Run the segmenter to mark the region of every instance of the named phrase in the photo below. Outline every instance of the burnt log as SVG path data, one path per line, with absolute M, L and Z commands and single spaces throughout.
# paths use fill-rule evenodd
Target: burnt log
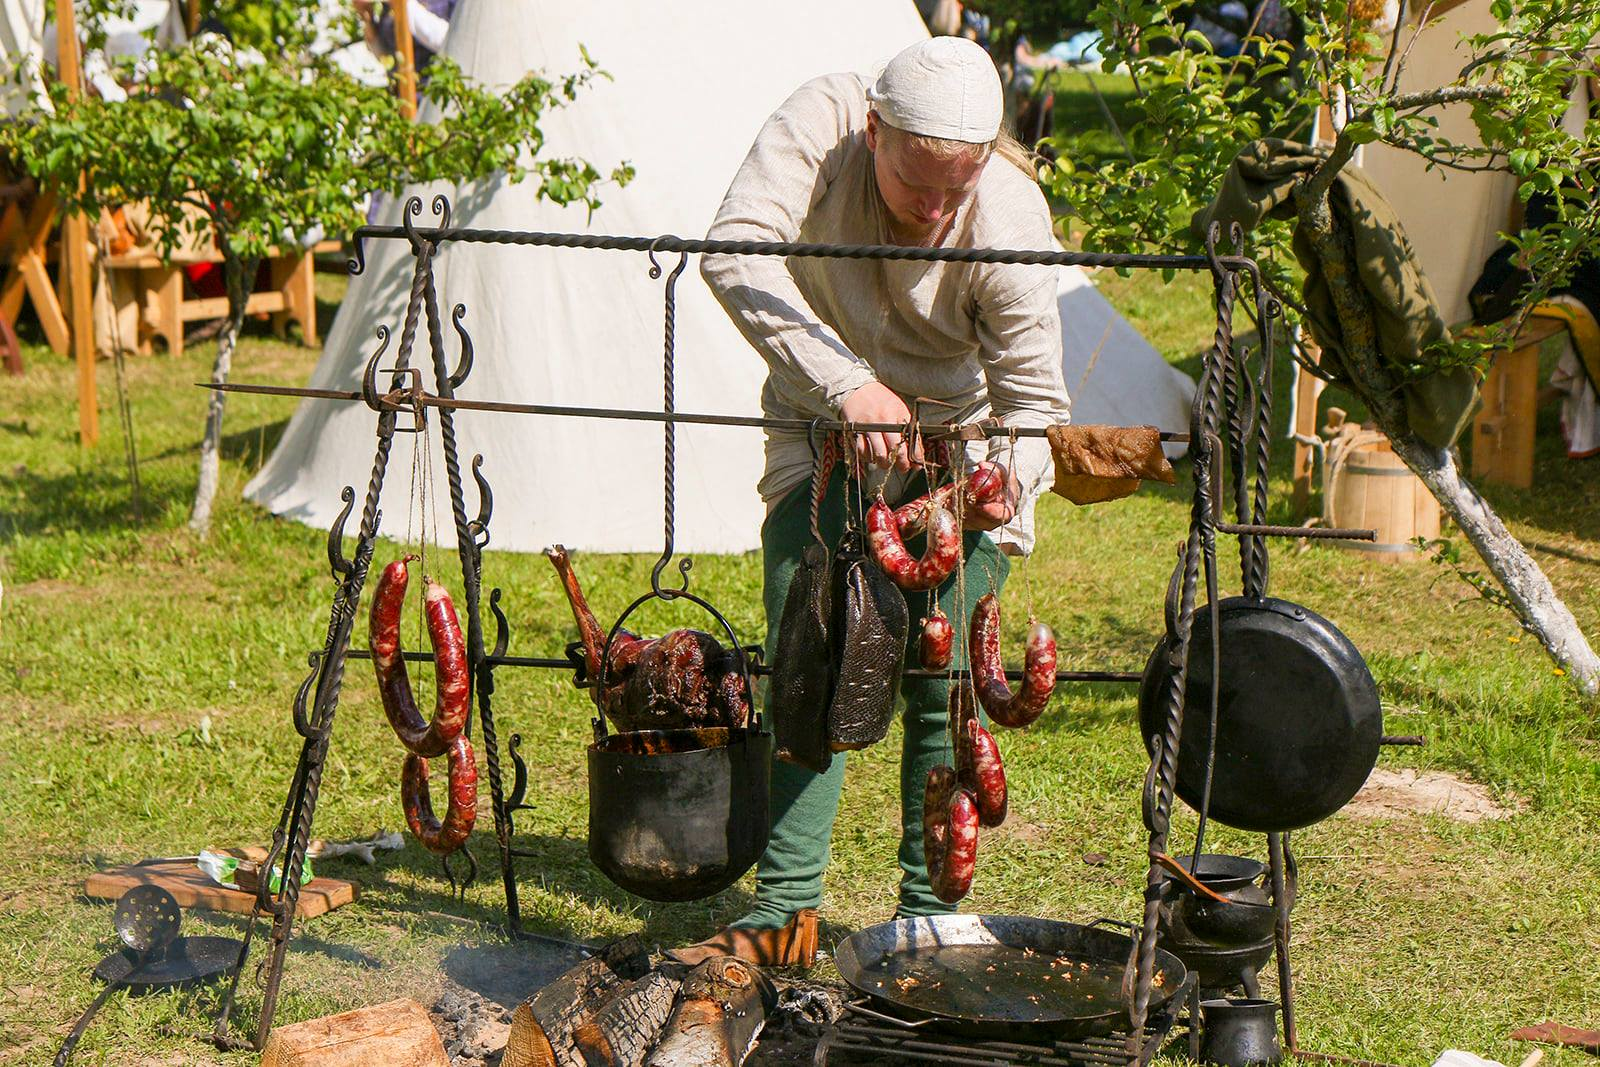
M 649 972 L 648 954 L 640 937 L 633 935 L 609 946 L 575 966 L 515 1008 L 501 1067 L 590 1067 L 594 1061 L 584 1055 L 585 1041 L 591 1048 L 621 1025 L 619 1020 L 635 1010 L 640 997 L 632 987 Z M 606 1007 L 634 992 L 635 1000 L 606 1019 L 605 1027 L 595 1030 Z M 660 1014 L 663 1022 L 673 997 L 669 991 Z
M 701 962 L 684 978 L 678 1000 L 656 1047 L 645 1062 L 646 1067 L 739 1067 L 751 1051 L 765 1023 L 766 1005 L 771 996 L 770 985 L 757 967 L 732 956 L 716 956 Z

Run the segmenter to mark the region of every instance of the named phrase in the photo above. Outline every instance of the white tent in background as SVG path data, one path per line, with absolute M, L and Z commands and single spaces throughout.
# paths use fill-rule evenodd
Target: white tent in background
M 557 73 L 578 68 L 581 44 L 609 74 L 541 123 L 550 153 L 583 157 L 603 169 L 628 159 L 639 175 L 626 189 L 606 189 L 595 215 L 535 200 L 532 185 L 490 180 L 465 189 L 415 189 L 449 194 L 457 226 L 644 235 L 702 235 L 760 123 L 803 80 L 830 71 L 874 69 L 926 32 L 910 0 L 830 0 L 809 4 L 748 5 L 712 0 L 659 4 L 625 0 L 569 4 L 515 0 L 468 0 L 457 9 L 445 50 L 481 83 L 508 84 L 532 68 Z M 455 244 L 442 249 L 436 269 L 442 309 L 464 302 L 477 363 L 460 396 L 547 404 L 660 409 L 663 282 L 649 279 L 643 254 Z M 555 541 L 592 551 L 654 550 L 661 544 L 661 427 L 655 424 L 466 412 L 455 421 L 463 462 L 480 452 L 495 495 L 492 540 L 497 547 L 533 551 Z M 1094 291 L 1081 271 L 1062 272 L 1069 389 L 1099 351 L 1075 410 L 1079 419 L 1184 427 L 1192 384 L 1171 370 Z M 375 415 L 360 405 L 303 401 L 270 459 L 245 494 L 275 512 L 319 527 L 333 521 L 344 484 L 364 490 L 370 465 Z M 678 427 L 677 547 L 683 551 L 729 552 L 756 548 L 764 510 L 754 488 L 762 465 L 762 438 L 756 429 Z M 764 368 L 690 267 L 679 284 L 676 324 L 678 410 L 756 415 Z M 353 281 L 310 384 L 317 388 L 356 389 L 379 324 L 398 332 L 413 263 L 405 242 L 367 243 L 368 270 Z M 391 455 L 383 500 L 386 533 L 404 534 L 411 497 L 413 448 L 402 436 Z M 441 513 L 436 532 L 447 544 L 452 536 L 442 456 L 434 433 L 431 494 Z M 388 203 L 378 222 L 398 223 L 400 204 Z M 476 492 L 468 482 L 467 508 L 476 511 Z M 456 340 L 447 326 L 447 349 L 454 360 Z
M 1426 160 L 1414 152 L 1378 143 L 1363 146 L 1356 161 L 1395 209 L 1424 274 L 1434 290 L 1446 322 L 1453 324 L 1468 320 L 1472 313 L 1466 297 L 1491 252 L 1502 242 L 1498 234 L 1507 229 L 1516 185 L 1515 177 L 1502 171 L 1470 172 L 1439 167 L 1429 171 Z M 1488 0 L 1457 0 L 1456 4 L 1435 3 L 1432 17 L 1408 55 L 1399 91 L 1416 92 L 1451 83 L 1473 54 L 1464 37 L 1499 32 L 1499 23 L 1491 14 Z M 1435 109 L 1440 124 L 1436 136 L 1467 144 L 1481 144 L 1466 103 Z

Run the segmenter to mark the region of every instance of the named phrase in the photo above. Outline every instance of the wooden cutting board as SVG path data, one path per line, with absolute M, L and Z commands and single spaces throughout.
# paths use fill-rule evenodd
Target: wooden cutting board
M 176 859 L 107 868 L 90 876 L 84 883 L 84 894 L 91 898 L 116 899 L 135 885 L 156 884 L 169 891 L 181 907 L 249 914 L 254 906 L 254 894 L 215 883 L 191 859 Z M 351 902 L 357 896 L 355 883 L 319 875 L 301 887 L 296 912 L 298 918 L 315 917 Z M 265 850 L 254 849 L 226 850 L 239 858 L 265 859 Z

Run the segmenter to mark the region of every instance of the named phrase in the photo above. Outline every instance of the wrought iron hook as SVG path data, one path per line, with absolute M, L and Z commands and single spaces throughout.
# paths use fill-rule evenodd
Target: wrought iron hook
M 347 275 L 352 277 L 362 275 L 366 269 L 365 246 L 365 236 L 359 228 L 352 238 L 352 255 L 347 259 L 346 266 Z
M 330 528 L 327 544 L 327 555 L 334 579 L 341 581 L 349 576 L 354 568 L 354 564 L 343 556 L 342 545 L 345 524 L 352 511 L 355 498 L 355 494 L 352 486 L 346 485 L 341 492 L 343 507 Z
M 321 652 L 315 651 L 308 655 L 310 671 L 297 690 L 292 707 L 294 724 L 298 734 L 308 740 L 320 740 L 319 732 L 312 728 L 309 711 L 309 697 L 318 679 L 323 656 Z
M 509 624 L 506 616 L 500 606 L 502 591 L 498 586 L 490 590 L 489 605 L 496 621 L 496 635 L 491 656 L 498 659 L 506 655 L 509 642 Z
M 476 454 L 471 463 L 471 473 L 479 489 L 480 503 L 478 515 L 468 523 L 468 529 L 475 546 L 480 551 L 489 544 L 488 524 L 493 510 L 493 498 L 490 485 L 480 471 L 483 461 L 483 454 Z
M 381 413 L 381 396 L 378 391 L 376 382 L 379 362 L 385 354 L 391 335 L 389 328 L 385 325 L 379 325 L 375 331 L 379 344 L 376 351 L 368 361 L 364 370 L 362 380 L 362 396 L 364 401 L 373 411 Z
M 475 882 L 478 869 L 478 864 L 470 849 L 463 845 L 460 849 L 441 857 L 441 864 L 450 888 L 450 896 L 458 903 L 464 903 L 466 890 Z M 458 855 L 465 858 L 467 868 L 463 876 L 458 879 L 451 861 Z
M 447 378 L 452 391 L 463 384 L 473 367 L 474 355 L 473 346 L 469 335 L 462 325 L 462 320 L 467 312 L 464 304 L 458 302 L 452 309 L 452 325 L 461 341 L 461 353 L 456 369 Z

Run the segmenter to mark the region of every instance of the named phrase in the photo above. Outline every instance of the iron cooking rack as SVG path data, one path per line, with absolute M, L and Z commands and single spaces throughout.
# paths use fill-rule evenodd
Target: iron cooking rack
M 1282 314 L 1234 227 L 1231 253 L 1218 253 L 1214 226 L 1204 255 L 1124 254 L 694 240 L 452 228 L 447 198 L 432 199 L 433 226 L 419 226 L 422 198 L 408 199 L 400 226 L 358 228 L 350 274 L 365 270 L 364 240 L 405 240 L 415 258 L 411 287 L 391 366 L 381 366 L 392 335 L 382 326 L 359 391 L 322 390 L 259 384 L 200 384 L 212 389 L 366 404 L 376 415 L 375 452 L 351 558 L 343 556 L 343 536 L 356 499 L 353 486 L 342 490 L 343 508 L 329 530 L 326 553 L 336 585 L 323 644 L 309 656 L 309 671 L 292 700 L 293 725 L 301 741 L 300 755 L 272 836 L 269 864 L 298 871 L 306 855 L 347 661 L 370 656 L 349 644 L 380 528 L 379 498 L 395 434 L 420 431 L 433 414 L 439 422 L 464 592 L 468 655 L 486 764 L 510 932 L 517 937 L 542 938 L 521 925 L 515 861 L 535 855 L 515 845 L 514 813 L 526 808 L 527 768 L 514 733 L 505 745 L 514 773 L 508 790 L 493 708 L 496 668 L 567 669 L 586 685 L 574 656 L 514 657 L 499 588 L 490 590 L 488 605 L 495 619 L 494 643 L 486 649 L 481 592 L 482 552 L 488 541 L 494 500 L 480 454 L 469 465 L 479 495 L 475 515 L 468 513 L 453 419 L 458 412 L 484 411 L 662 422 L 665 436 L 665 549 L 652 574 L 652 593 L 665 600 L 687 592 L 690 560 L 679 561 L 682 587 L 662 587 L 658 578 L 673 554 L 673 429 L 679 423 L 841 431 L 845 425 L 833 420 L 791 420 L 678 412 L 673 398 L 675 281 L 692 253 L 1210 271 L 1216 292 L 1217 324 L 1214 344 L 1205 356 L 1187 433 L 1163 433 L 1163 440 L 1188 442 L 1195 462 L 1195 491 L 1189 534 L 1173 579 L 1179 598 L 1173 646 L 1186 665 L 1168 696 L 1168 728 L 1151 766 L 1146 820 L 1152 854 L 1165 851 L 1175 788 L 1177 747 L 1197 576 L 1203 556 L 1212 575 L 1217 532 L 1238 535 L 1246 587 L 1266 590 L 1265 536 L 1372 539 L 1373 532 L 1265 525 L 1270 359 L 1262 357 L 1255 381 L 1244 370 L 1248 354 L 1234 351 L 1231 318 L 1241 279 L 1249 282 L 1264 342 L 1257 353 L 1270 353 L 1270 322 Z M 453 368 L 448 362 L 434 271 L 435 256 L 446 242 L 648 252 L 652 277 L 661 277 L 658 253 L 680 256 L 665 285 L 664 401 L 661 410 L 605 409 L 455 397 L 473 368 L 473 350 L 459 302 L 449 317 L 459 345 Z M 249 921 L 235 977 L 224 996 L 211 1040 L 223 1048 L 264 1047 L 273 1023 L 300 889 L 296 879 L 284 879 L 276 895 L 263 882 Z M 1156 942 L 1161 869 L 1151 863 L 1138 933 L 1131 1025 L 1124 1035 L 1083 1044 L 1062 1063 L 1144 1064 L 1172 1018 L 1147 1017 Z M 232 1036 L 228 1019 L 261 916 L 272 917 L 266 957 L 255 970 L 263 997 L 251 1040 Z M 993 436 L 1040 436 L 1043 429 L 1006 429 L 995 424 L 922 423 L 921 432 L 930 439 L 978 440 Z M 1279 891 L 1278 953 L 1287 1049 L 1296 1049 L 1288 959 L 1288 901 Z M 1235 522 L 1222 521 L 1222 434 L 1227 434 L 1235 486 Z M 1138 671 L 1058 671 L 1065 682 L 1138 682 Z M 425 325 L 434 391 L 424 389 L 424 369 L 412 366 L 419 325 Z M 464 848 L 466 869 L 458 873 L 447 860 L 444 873 L 459 894 L 476 874 L 476 863 Z M 1281 890 L 1287 841 L 1271 842 L 1272 885 Z M 894 1042 L 850 1021 L 839 1041 Z M 901 424 L 851 424 L 856 431 L 903 431 Z M 771 673 L 749 650 L 752 675 Z M 912 669 L 909 676 L 958 675 Z M 413 651 L 407 660 L 430 660 L 430 654 Z M 1253 444 L 1253 471 L 1244 457 Z

